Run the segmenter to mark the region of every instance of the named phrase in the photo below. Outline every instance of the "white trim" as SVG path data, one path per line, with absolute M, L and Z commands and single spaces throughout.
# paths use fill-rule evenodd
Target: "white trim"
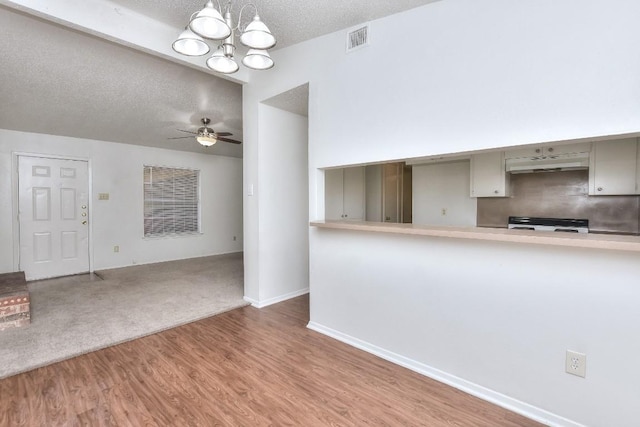
M 13 271 L 19 271 L 19 252 L 20 248 L 19 239 L 19 202 L 18 159 L 18 154 L 12 152 L 11 167 L 11 195 L 12 217 L 13 259 L 12 261 Z
M 307 328 L 328 336 L 369 353 L 443 383 L 486 401 L 519 414 L 548 426 L 567 427 L 585 427 L 578 423 L 529 404 L 510 397 L 490 389 L 447 373 L 420 362 L 408 358 L 343 333 L 324 326 L 315 322 L 309 321 Z
M 259 308 L 259 304 L 257 300 L 254 299 L 247 296 L 245 296 L 243 297 L 244 301 L 245 301 L 251 304 L 251 306 L 258 308 Z
M 92 273 L 94 272 L 94 251 L 93 246 L 94 242 L 93 237 L 94 232 L 93 229 L 93 209 L 95 206 L 93 202 L 93 191 L 92 193 L 93 185 L 92 162 L 91 158 L 87 158 L 88 176 L 88 213 L 89 227 L 88 232 L 89 266 L 89 272 Z
M 120 264 L 101 267 L 98 271 L 104 271 L 123 268 L 135 265 L 136 266 L 148 265 L 161 263 L 174 261 L 178 261 L 190 259 L 194 259 L 207 257 L 228 255 L 233 254 L 241 253 L 244 251 L 240 250 L 241 251 L 234 251 L 215 253 L 206 253 L 201 255 L 195 256 L 190 256 L 179 258 L 172 258 L 140 262 L 136 261 L 135 263 L 129 264 Z
M 92 169 L 92 162 L 90 158 L 84 157 L 58 155 L 26 152 L 12 151 L 11 176 L 12 209 L 13 239 L 13 270 L 18 271 L 20 267 L 20 245 L 19 222 L 18 216 L 19 214 L 19 172 L 18 168 L 19 157 L 23 157 L 46 158 L 60 160 L 82 161 L 87 163 L 87 188 L 88 198 L 87 202 L 89 210 L 88 215 L 89 226 L 88 233 L 88 254 L 89 272 L 94 272 L 93 231 L 93 222 L 92 218 L 93 202 L 92 186 L 93 188 Z
M 259 301 L 246 296 L 244 296 L 244 300 L 250 303 L 254 307 L 259 308 L 263 308 L 268 306 L 274 304 L 309 293 L 309 288 L 302 289 L 292 292 L 265 300 Z

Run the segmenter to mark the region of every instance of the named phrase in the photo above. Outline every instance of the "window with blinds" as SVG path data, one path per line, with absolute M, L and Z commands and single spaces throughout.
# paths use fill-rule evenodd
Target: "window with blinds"
M 151 166 L 144 165 L 144 237 L 152 237 L 198 233 L 200 229 L 199 212 L 199 170 Z

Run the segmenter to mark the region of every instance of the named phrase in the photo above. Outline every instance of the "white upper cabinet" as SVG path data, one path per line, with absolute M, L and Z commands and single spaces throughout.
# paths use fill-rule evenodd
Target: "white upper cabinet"
M 325 170 L 325 219 L 330 220 L 364 220 L 365 214 L 365 167 L 353 167 L 351 168 Z
M 470 197 L 504 197 L 509 195 L 509 187 L 508 182 L 509 176 L 505 171 L 505 161 L 504 152 L 493 152 L 471 155 L 470 174 Z
M 591 153 L 589 176 L 589 195 L 629 195 L 638 194 L 638 179 L 637 168 L 639 157 L 637 138 L 627 138 L 618 140 L 595 142 Z

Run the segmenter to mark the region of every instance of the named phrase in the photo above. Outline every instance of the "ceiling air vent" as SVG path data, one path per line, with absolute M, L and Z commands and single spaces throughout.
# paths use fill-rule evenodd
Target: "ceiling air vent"
M 358 49 L 369 45 L 369 26 L 368 24 L 361 27 L 351 30 L 347 34 L 347 47 L 346 52 L 348 53 Z

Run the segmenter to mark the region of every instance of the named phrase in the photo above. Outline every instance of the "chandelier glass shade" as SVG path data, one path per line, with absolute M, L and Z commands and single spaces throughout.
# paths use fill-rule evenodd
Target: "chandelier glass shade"
M 212 0 L 208 0 L 201 10 L 193 13 L 186 29 L 178 37 L 172 46 L 175 51 L 181 54 L 189 56 L 201 56 L 206 54 L 211 50 L 204 39 L 220 41 L 219 45 L 212 55 L 206 62 L 207 66 L 217 72 L 228 74 L 238 71 L 239 67 L 234 57 L 236 49 L 235 42 L 236 32 L 239 36 L 241 43 L 250 49 L 241 61 L 246 67 L 257 70 L 265 70 L 273 67 L 274 63 L 266 49 L 274 47 L 276 43 L 276 39 L 258 15 L 256 6 L 252 4 L 247 4 L 242 7 L 239 12 L 236 25 L 233 24 L 232 13 L 232 1 L 228 2 L 223 13 L 219 1 L 217 10 Z M 243 10 L 250 5 L 256 12 L 253 19 L 244 27 L 241 26 Z
M 245 56 L 242 61 L 242 62 L 246 67 L 257 70 L 265 70 L 274 67 L 274 62 L 266 50 L 250 49 Z
M 221 40 L 226 38 L 230 35 L 232 31 L 223 18 L 220 12 L 214 8 L 213 1 L 208 1 L 202 10 L 196 13 L 194 17 L 190 20 L 189 26 L 192 31 L 206 38 L 216 40 Z
M 187 27 L 178 37 L 172 46 L 175 51 L 187 56 L 199 56 L 207 54 L 210 50 L 209 46 L 203 39 L 203 38 L 196 34 Z
M 214 53 L 206 62 L 207 66 L 213 70 L 222 73 L 226 74 L 230 74 L 238 71 L 239 67 L 234 58 L 232 54 L 229 56 L 225 54 L 224 47 L 220 46 Z
M 260 19 L 258 15 L 256 14 L 251 23 L 247 25 L 247 26 L 240 36 L 240 40 L 244 45 L 254 49 L 268 49 L 274 47 L 276 43 L 276 40 L 267 27 Z

